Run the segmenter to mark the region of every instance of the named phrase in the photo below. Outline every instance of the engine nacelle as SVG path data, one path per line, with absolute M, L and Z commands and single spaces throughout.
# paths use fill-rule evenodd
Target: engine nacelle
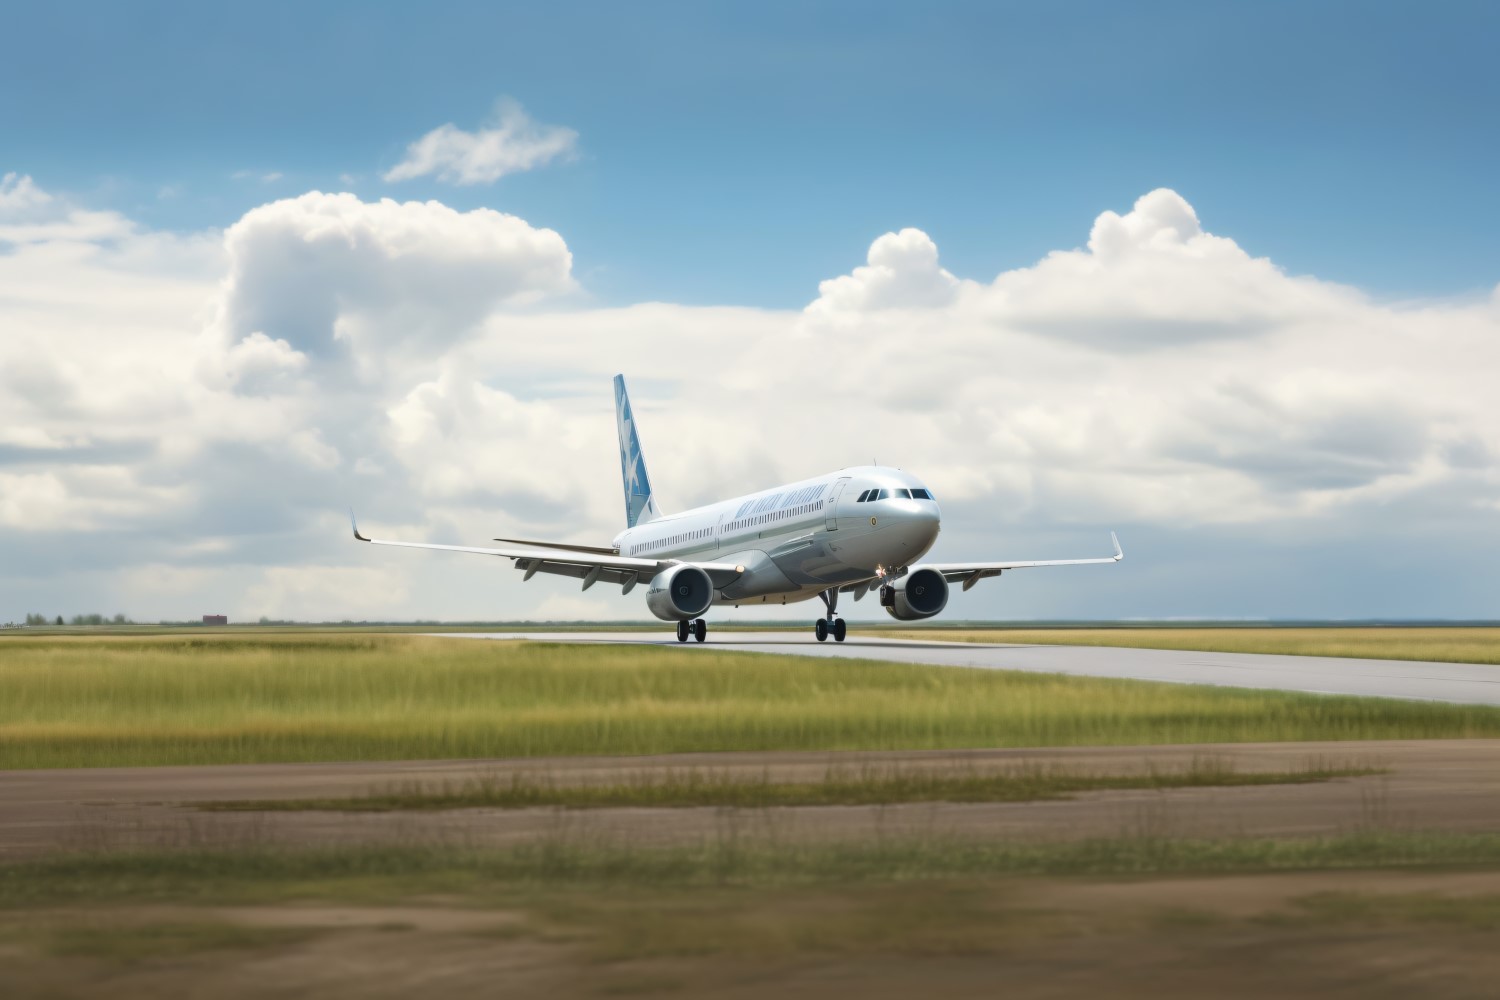
M 679 565 L 654 576 L 647 593 L 647 607 L 658 618 L 665 621 L 683 621 L 700 617 L 711 605 L 714 593 L 712 581 L 704 570 L 690 565 Z
M 893 585 L 881 588 L 880 601 L 893 618 L 903 621 L 919 620 L 932 617 L 942 612 L 946 606 L 949 594 L 949 587 L 944 577 L 935 569 L 918 567 L 912 570 Z

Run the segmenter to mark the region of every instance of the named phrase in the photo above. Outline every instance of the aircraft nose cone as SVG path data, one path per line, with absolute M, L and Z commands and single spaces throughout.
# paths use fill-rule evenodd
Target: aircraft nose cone
M 902 512 L 901 522 L 905 535 L 910 538 L 915 546 L 924 549 L 932 544 L 938 534 L 940 522 L 940 513 L 933 502 L 919 502 L 912 508 Z

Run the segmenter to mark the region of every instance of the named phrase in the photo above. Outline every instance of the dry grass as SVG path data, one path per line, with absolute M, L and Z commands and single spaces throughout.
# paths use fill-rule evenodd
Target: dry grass
M 261 903 L 316 900 L 373 903 L 434 896 L 502 903 L 518 891 L 566 886 L 681 889 L 711 886 L 832 886 L 877 885 L 914 881 L 1023 876 L 1146 876 L 1393 869 L 1500 869 L 1500 835 L 1377 831 L 1316 838 L 1177 838 L 1147 835 L 1064 841 L 980 840 L 933 835 L 808 842 L 731 829 L 684 847 L 639 845 L 602 837 L 576 837 L 562 833 L 545 840 L 495 848 L 412 845 L 317 848 L 260 847 L 123 851 L 60 855 L 33 861 L 0 865 L 0 910 L 90 903 Z
M 197 806 L 207 811 L 342 811 L 371 812 L 481 808 L 516 809 L 554 807 L 575 809 L 712 807 L 749 809 L 839 805 L 875 805 L 916 802 L 1011 802 L 1059 799 L 1087 791 L 1302 784 L 1387 773 L 1379 769 L 1315 763 L 1292 771 L 1238 771 L 1220 761 L 1203 758 L 1182 769 L 1154 769 L 1138 774 L 1085 773 L 1056 767 L 1027 767 L 987 772 L 971 769 L 956 773 L 910 768 L 829 769 L 819 781 L 775 781 L 766 774 L 747 778 L 730 772 L 691 768 L 629 776 L 608 783 L 566 784 L 516 773 L 508 778 L 484 777 L 438 785 L 407 784 L 347 797 L 216 801 Z
M 927 628 L 881 629 L 880 634 L 892 637 L 960 642 L 1108 646 L 1224 652 L 1257 653 L 1500 664 L 1500 628 L 1486 627 L 1216 627 L 1212 628 L 1172 627 L 1052 628 L 1048 629 L 1006 628 L 961 629 L 936 626 Z
M 0 768 L 505 757 L 741 750 L 935 749 L 1010 746 L 1108 745 L 1500 736 L 1500 708 L 1275 692 L 692 649 L 470 642 L 432 637 L 350 634 L 134 638 L 4 638 L 0 643 Z

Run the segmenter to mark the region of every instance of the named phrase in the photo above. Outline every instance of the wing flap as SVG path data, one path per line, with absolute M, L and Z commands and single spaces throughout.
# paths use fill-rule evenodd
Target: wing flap
M 491 541 L 539 548 L 559 550 L 597 555 L 618 555 L 618 550 L 612 547 L 598 546 L 507 538 L 495 538 Z

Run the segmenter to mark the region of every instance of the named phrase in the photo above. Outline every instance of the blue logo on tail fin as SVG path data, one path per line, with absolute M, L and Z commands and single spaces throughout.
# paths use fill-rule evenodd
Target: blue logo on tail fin
M 617 416 L 617 426 L 626 510 L 627 528 L 657 518 L 660 512 L 655 503 L 623 375 L 615 375 L 614 382 Z

